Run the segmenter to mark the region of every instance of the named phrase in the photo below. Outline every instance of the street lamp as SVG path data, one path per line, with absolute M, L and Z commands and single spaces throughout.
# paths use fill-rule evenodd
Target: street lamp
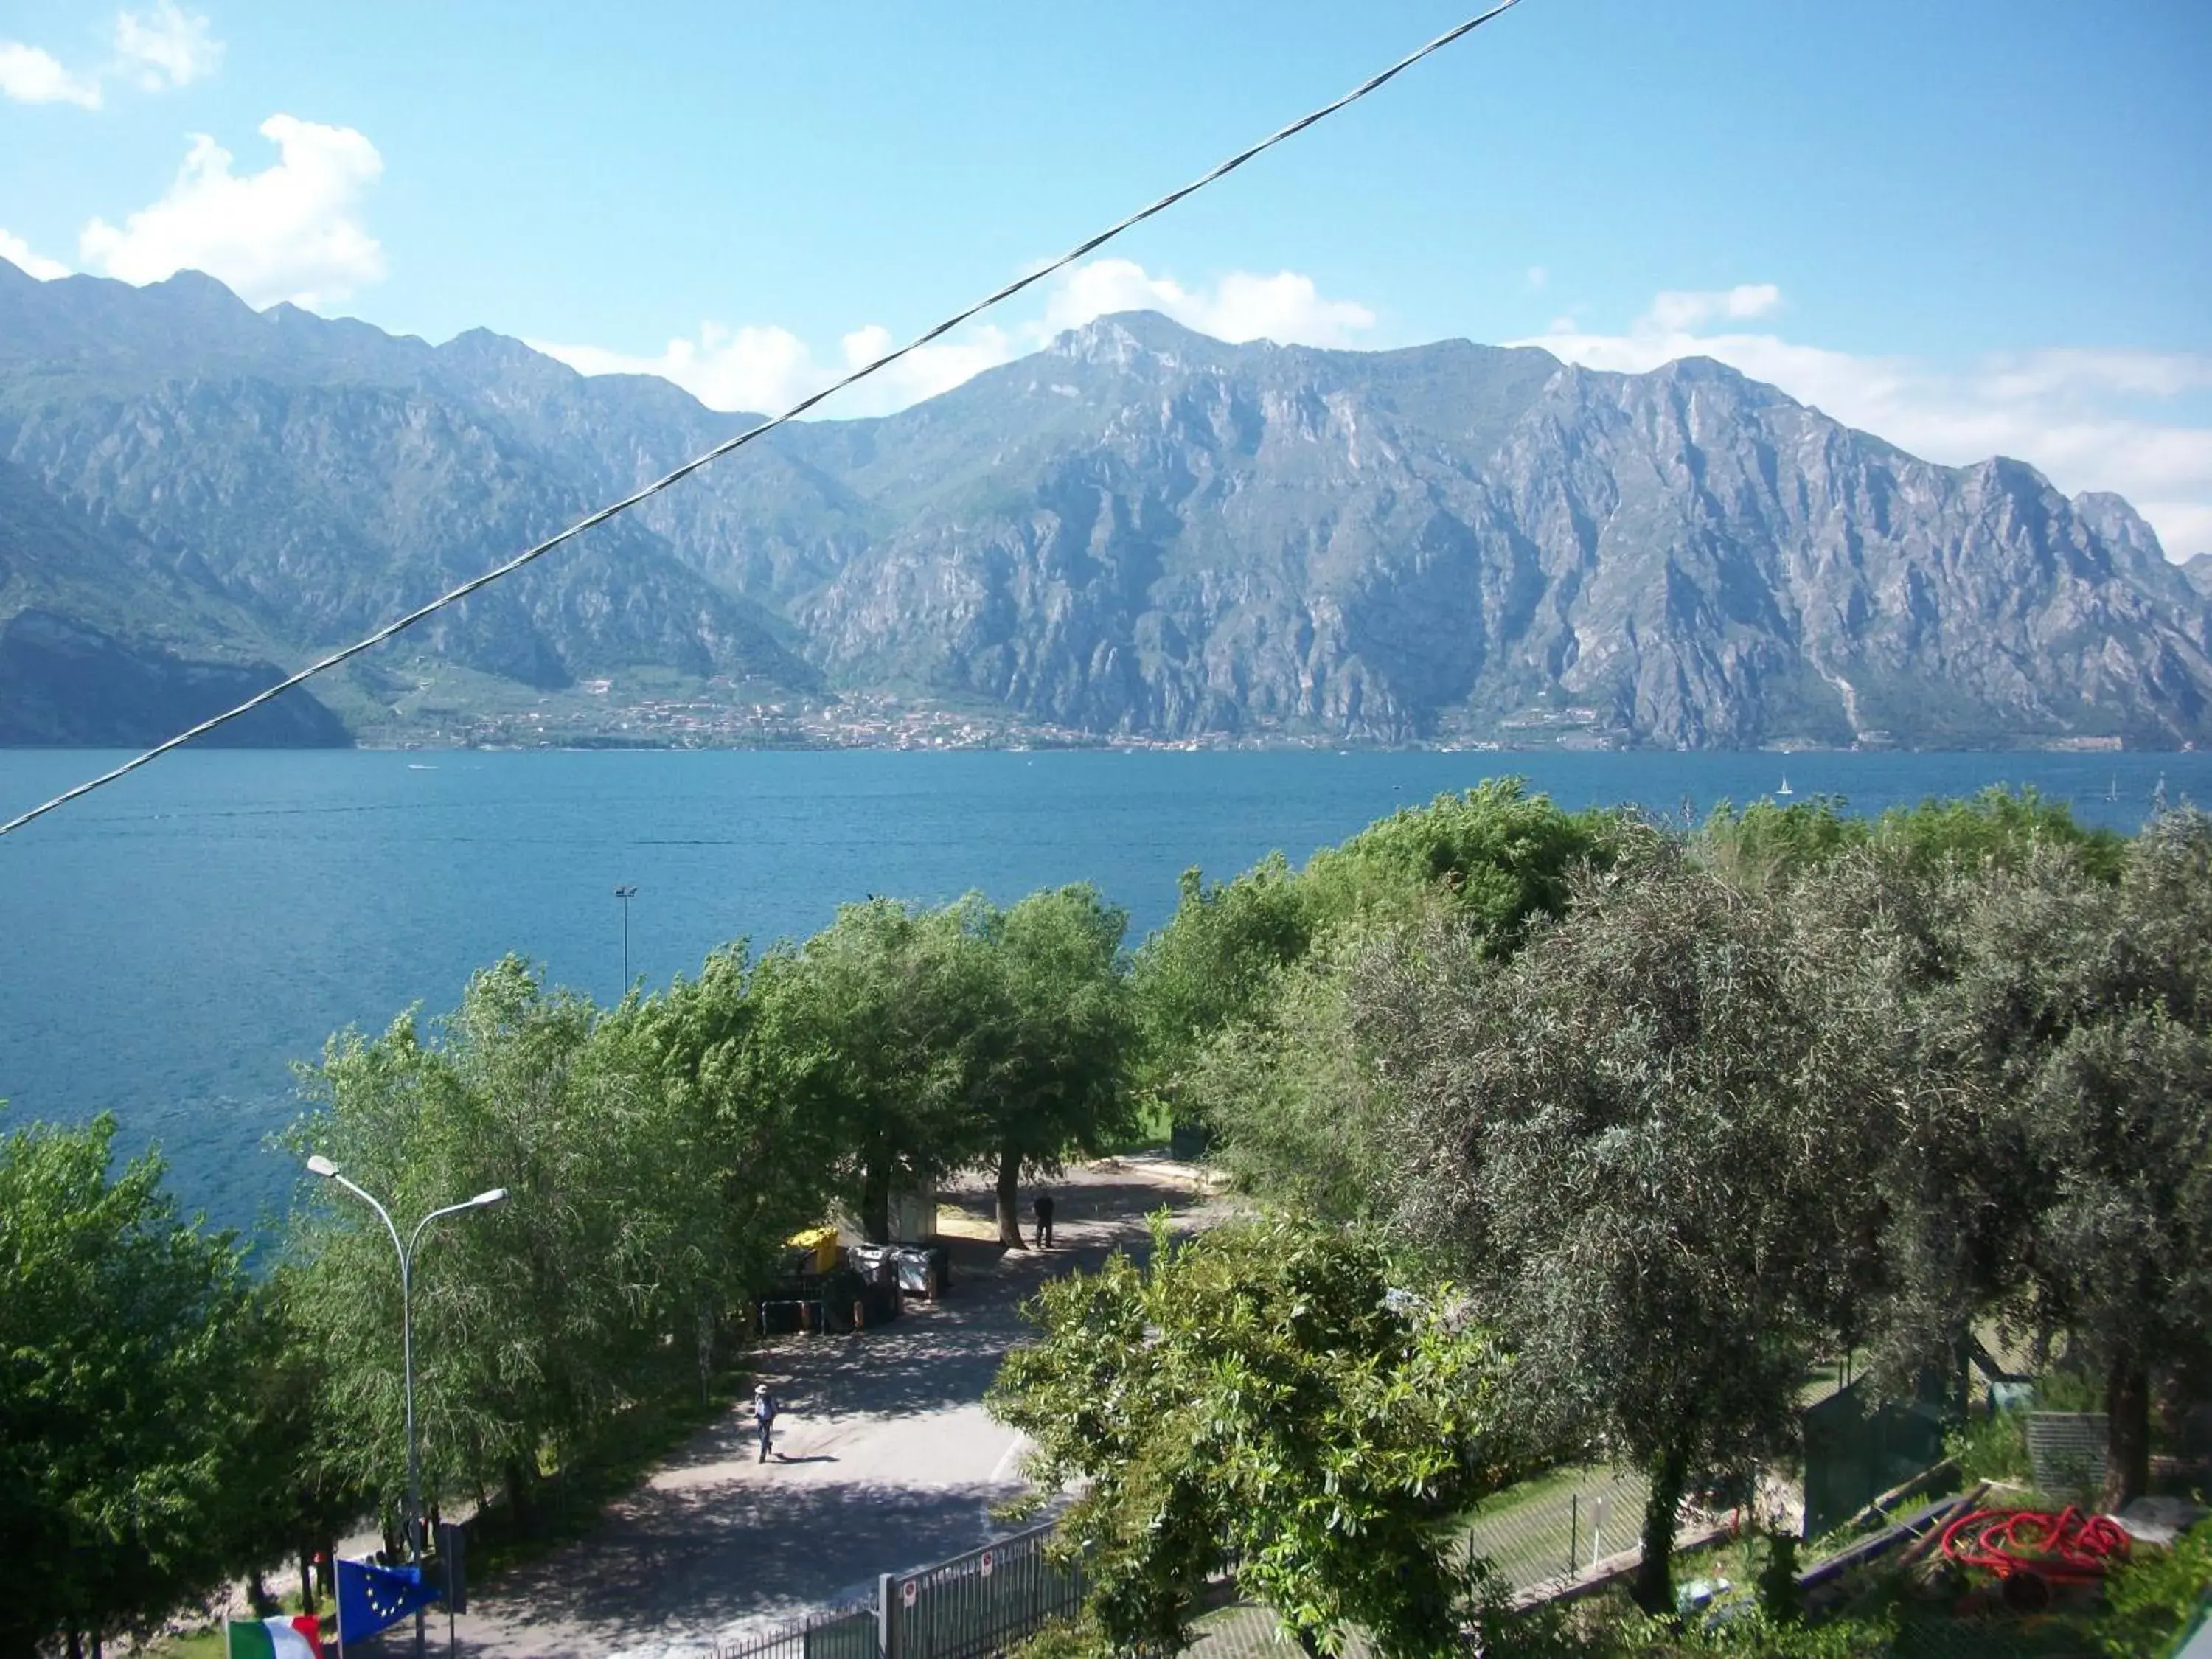
M 416 1249 L 428 1224 L 440 1218 L 498 1204 L 509 1195 L 504 1187 L 491 1188 L 466 1200 L 435 1210 L 422 1218 L 405 1243 L 385 1205 L 340 1172 L 333 1160 L 317 1153 L 307 1159 L 306 1167 L 312 1175 L 335 1182 L 373 1208 L 387 1229 L 398 1258 L 403 1307 L 403 1382 L 408 1461 L 407 1527 L 409 1546 L 414 1563 L 419 1566 L 426 1553 L 423 1534 L 419 1454 L 413 1393 L 411 1317 L 411 1267 Z M 416 1620 L 416 1650 L 420 1654 L 424 1639 L 422 1615 L 418 1608 Z
M 623 993 L 626 997 L 630 987 L 629 917 L 629 902 L 639 892 L 636 884 L 621 884 L 613 889 L 614 895 L 623 902 Z

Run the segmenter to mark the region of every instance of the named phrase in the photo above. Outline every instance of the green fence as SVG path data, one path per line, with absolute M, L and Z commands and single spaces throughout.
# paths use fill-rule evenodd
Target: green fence
M 1849 1520 L 1877 1496 L 1913 1479 L 1942 1459 L 1944 1431 L 1954 1409 L 1939 1389 L 1925 1387 L 1915 1400 L 1873 1403 L 1863 1382 L 1854 1382 L 1802 1411 L 1804 1456 L 1804 1537 L 1815 1537 Z

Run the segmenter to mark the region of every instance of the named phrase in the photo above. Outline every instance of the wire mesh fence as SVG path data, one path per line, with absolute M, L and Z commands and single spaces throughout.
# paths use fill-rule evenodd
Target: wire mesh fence
M 1468 1542 L 1515 1590 L 1530 1589 L 1584 1571 L 1595 1562 L 1636 1546 L 1649 1486 L 1641 1474 L 1633 1470 L 1596 1466 L 1567 1468 L 1502 1493 L 1477 1510 L 1466 1534 Z

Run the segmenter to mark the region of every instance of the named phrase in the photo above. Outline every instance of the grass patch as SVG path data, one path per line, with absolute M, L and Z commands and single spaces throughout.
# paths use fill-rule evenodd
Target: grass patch
M 1134 1132 L 1108 1148 L 1109 1156 L 1163 1149 L 1168 1146 L 1172 1138 L 1173 1126 L 1170 1111 L 1166 1103 L 1156 1099 L 1147 1099 L 1141 1108 Z

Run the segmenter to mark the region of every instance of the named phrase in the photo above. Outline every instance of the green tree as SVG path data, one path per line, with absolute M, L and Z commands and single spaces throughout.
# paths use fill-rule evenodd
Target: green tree
M 228 1540 L 234 1571 L 244 1571 L 258 1587 L 269 1568 L 298 1566 L 304 1603 L 313 1607 L 316 1583 L 309 1564 L 316 1553 L 334 1560 L 337 1540 L 374 1506 L 370 1497 L 330 1465 L 322 1454 L 319 1425 L 328 1358 L 296 1316 L 294 1299 L 302 1291 L 297 1273 L 283 1264 L 256 1285 L 233 1340 L 241 1364 L 234 1389 L 245 1425 L 237 1454 L 228 1462 L 222 1486 L 221 1530 Z
M 352 1032 L 334 1039 L 305 1084 L 319 1107 L 291 1132 L 296 1152 L 319 1151 L 387 1206 L 404 1236 L 428 1212 L 498 1185 L 509 1189 L 507 1205 L 440 1223 L 424 1237 L 415 1272 L 416 1404 L 428 1498 L 503 1484 L 520 1516 L 528 1520 L 538 1480 L 604 1423 L 690 1364 L 701 1304 L 724 1290 L 726 1267 L 714 1128 L 665 1086 L 634 1004 L 603 1024 L 586 1000 L 545 989 L 528 965 L 511 958 L 474 976 L 459 1009 L 424 1040 L 411 1014 L 372 1041 Z M 405 1481 L 398 1273 L 391 1242 L 373 1212 L 331 1185 L 317 1185 L 294 1218 L 289 1249 L 305 1285 L 294 1309 L 329 1358 L 319 1422 L 332 1471 L 395 1504 Z
M 1865 1290 L 1875 1164 L 1894 1077 L 1895 1035 L 1857 1014 L 1865 938 L 1812 930 L 1775 891 L 1742 886 L 1689 861 L 1678 842 L 1649 831 L 1633 860 L 1582 882 L 1568 915 L 1506 963 L 1485 958 L 1442 929 L 1395 941 L 1368 959 L 1355 995 L 1360 1036 L 1397 1106 L 1391 1199 L 1397 1221 L 1472 1285 L 1514 1347 L 1527 1410 L 1586 1426 L 1646 1468 L 1650 1489 L 1636 1597 L 1647 1609 L 1672 1610 L 1670 1553 L 1679 1506 L 1698 1475 L 1741 1475 L 1796 1449 L 1797 1391 L 1811 1359 L 1834 1335 Z
M 1532 921 L 1563 915 L 1571 897 L 1571 878 L 1583 866 L 1609 862 L 1624 826 L 1620 815 L 1607 811 L 1565 812 L 1544 794 L 1529 795 L 1523 779 L 1491 779 L 1458 794 L 1440 794 L 1426 806 L 1401 810 L 1333 848 L 1317 851 L 1303 872 L 1321 928 L 1343 929 L 1370 923 L 1419 921 L 1438 900 L 1486 952 L 1510 953 Z
M 181 1603 L 211 1592 L 234 1567 L 240 1547 L 227 1506 L 252 1423 L 240 1400 L 258 1356 L 243 1335 L 250 1296 L 240 1248 L 231 1237 L 181 1224 L 161 1184 L 162 1164 L 150 1153 L 110 1176 L 114 1122 L 105 1116 L 80 1129 L 33 1126 L 0 1141 L 0 1655 L 25 1659 L 58 1638 L 71 1652 L 126 1630 L 145 1632 Z
M 830 1115 L 813 1109 L 803 1086 L 812 1031 L 792 1024 L 794 998 L 756 994 L 753 964 L 742 942 L 714 953 L 696 980 L 678 979 L 665 993 L 626 1006 L 601 1035 L 628 1049 L 639 1069 L 656 1079 L 692 1164 L 690 1195 L 712 1199 L 711 1212 L 684 1223 L 690 1246 L 708 1252 L 696 1280 L 696 1342 L 702 1388 L 711 1378 L 719 1334 L 744 1304 L 744 1292 L 771 1277 L 785 1241 L 800 1228 L 821 1221 L 830 1196 L 838 1155 Z
M 1142 1040 L 1139 1073 L 1140 1088 L 1164 1105 L 1176 1123 L 1199 1121 L 1187 1096 L 1187 1071 L 1195 1053 L 1221 1032 L 1249 1020 L 1272 1000 L 1281 975 L 1308 951 L 1316 924 L 1312 897 L 1278 853 L 1230 882 L 1206 884 L 1195 866 L 1182 872 L 1178 907 L 1170 921 L 1145 940 L 1134 956 L 1132 987 Z
M 1373 1219 L 1381 1176 L 1376 1165 L 1391 1153 L 1378 1143 L 1378 1110 L 1352 1036 L 1346 975 L 1334 963 L 1304 964 L 1288 976 L 1271 1018 L 1221 1033 L 1196 1054 L 1188 1070 L 1184 1089 L 1194 1111 L 1213 1132 L 1209 1157 L 1231 1175 L 1239 1190 L 1294 1212 L 1338 1220 Z
M 1612 812 L 1568 813 L 1515 778 L 1503 778 L 1395 813 L 1313 858 L 1295 874 L 1279 854 L 1229 883 L 1208 885 L 1187 871 L 1177 912 L 1137 953 L 1133 986 L 1145 1036 L 1144 1087 L 1170 1105 L 1178 1121 L 1197 1121 L 1248 1143 L 1248 1175 L 1295 1167 L 1304 1153 L 1294 1125 L 1276 1121 L 1267 1101 L 1279 1086 L 1312 1096 L 1314 1079 L 1282 1069 L 1308 1060 L 1333 1065 L 1297 1026 L 1317 1014 L 1328 1018 L 1335 994 L 1320 985 L 1369 933 L 1445 915 L 1485 952 L 1510 953 L 1533 921 L 1561 914 L 1575 870 L 1610 860 L 1623 823 Z M 1247 1061 L 1257 1054 L 1268 1062 L 1255 1071 Z
M 2110 1429 L 2106 1502 L 2118 1504 L 2147 1486 L 2151 1384 L 2157 1373 L 2212 1358 L 2212 817 L 2185 811 L 2154 819 L 2125 848 L 2116 890 L 2079 849 L 2051 849 L 2011 870 L 1990 870 L 1963 919 L 1954 975 L 1929 999 L 1929 1061 L 1976 1092 L 1983 1128 L 1978 1153 L 2016 1195 L 2002 1218 L 2009 1249 L 1981 1250 L 2005 1304 L 2043 1340 L 2104 1376 Z
M 1021 1248 L 1017 1194 L 1024 1172 L 1059 1173 L 1070 1154 L 1094 1154 L 1134 1129 L 1134 1103 L 1127 1077 L 1133 1042 L 1133 1020 L 1120 957 L 1127 914 L 1106 904 L 1088 884 L 1033 893 L 1001 914 L 988 915 L 984 927 L 1002 985 L 983 1048 L 988 1057 L 981 1101 L 994 1145 L 997 1219 L 1002 1244 Z
M 984 1102 L 994 1043 L 1006 1030 L 1005 986 L 988 940 L 992 915 L 981 900 L 972 897 L 936 910 L 919 909 L 884 898 L 842 908 L 832 925 L 799 946 L 780 945 L 764 954 L 753 969 L 750 988 L 765 1038 L 778 1051 L 780 1069 L 819 1143 L 834 1157 L 833 1185 L 872 1240 L 889 1238 L 890 1202 L 896 1189 L 927 1185 L 995 1150 L 993 1125 Z
M 1285 1630 L 1308 1651 L 1334 1651 L 1354 1625 L 1389 1656 L 1458 1653 L 1476 1574 L 1455 1552 L 1446 1523 L 1504 1480 L 1520 1455 L 1498 1409 L 1500 1361 L 1486 1334 L 1434 1306 L 1391 1296 L 1381 1255 L 1359 1235 L 1287 1220 L 1221 1228 L 1186 1243 L 1170 1240 L 1164 1217 L 1155 1221 L 1149 1267 L 1117 1254 L 1100 1273 L 1052 1281 L 1028 1307 L 1043 1336 L 1010 1352 L 988 1399 L 992 1412 L 1036 1443 L 1026 1471 L 1042 1492 L 1085 1482 L 1060 1531 L 1091 1577 L 1087 1620 L 1111 1651 L 1184 1644 L 1210 1574 L 1231 1559 L 1241 1589 L 1273 1608 Z
M 1698 856 L 1743 880 L 1790 879 L 1856 850 L 1872 848 L 1924 874 L 1977 870 L 1988 864 L 2014 868 L 2038 849 L 2071 849 L 2093 877 L 2117 880 L 2124 839 L 2112 831 L 2081 825 L 2064 803 L 2049 800 L 2034 789 L 1990 786 L 1967 798 L 1929 798 L 1910 808 L 1891 807 L 1874 819 L 1851 817 L 1839 795 L 1783 804 L 1763 799 L 1741 810 L 1724 801 L 1717 805 L 1696 836 Z

